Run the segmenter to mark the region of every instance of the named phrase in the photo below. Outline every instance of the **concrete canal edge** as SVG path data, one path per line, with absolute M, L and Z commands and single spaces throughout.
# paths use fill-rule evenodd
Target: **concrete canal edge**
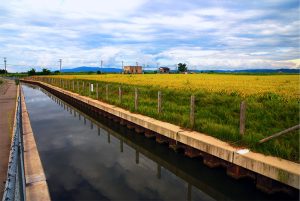
M 98 115 L 103 115 L 130 128 L 134 128 L 138 133 L 144 133 L 146 137 L 155 137 L 157 142 L 162 143 L 168 143 L 171 148 L 178 148 L 183 149 L 186 156 L 191 157 L 195 157 L 199 156 L 203 157 L 203 162 L 210 167 L 222 166 L 226 168 L 227 174 L 237 179 L 244 177 L 249 177 L 254 179 L 258 188 L 266 192 L 272 193 L 278 191 L 284 191 L 288 192 L 295 191 L 299 192 L 300 164 L 296 163 L 276 157 L 268 156 L 246 150 L 241 150 L 232 146 L 227 143 L 210 136 L 194 131 L 185 130 L 175 125 L 157 120 L 143 115 L 132 113 L 124 109 L 87 97 L 68 91 L 62 89 L 42 82 L 29 80 L 22 80 L 22 81 L 38 85 L 61 98 L 81 108 L 87 108 Z
M 26 200 L 35 201 L 39 201 L 41 200 L 46 201 L 50 201 L 50 195 L 44 171 L 36 144 L 29 117 L 27 110 L 24 96 L 21 90 L 22 96 L 21 95 L 22 113 L 23 132 L 24 152 L 24 166 L 25 170 L 26 190 Z

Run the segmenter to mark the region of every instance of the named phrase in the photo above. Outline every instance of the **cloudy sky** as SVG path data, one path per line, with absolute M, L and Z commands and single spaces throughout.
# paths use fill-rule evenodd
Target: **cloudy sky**
M 102 59 L 106 67 L 121 67 L 121 60 L 126 65 L 135 65 L 135 61 L 150 68 L 157 65 L 174 67 L 177 62 L 186 62 L 190 69 L 234 69 L 257 68 L 300 68 L 300 52 L 299 45 L 300 37 L 299 0 L 256 0 L 251 1 L 239 0 L 212 0 L 208 1 L 200 0 L 80 0 L 2 0 L 0 7 L 0 57 L 7 57 L 8 71 L 25 71 L 32 67 L 44 67 L 54 70 L 59 68 L 58 60 L 63 58 L 63 67 L 68 68 L 82 66 L 99 66 Z M 0 68 L 3 68 L 3 62 L 0 62 Z

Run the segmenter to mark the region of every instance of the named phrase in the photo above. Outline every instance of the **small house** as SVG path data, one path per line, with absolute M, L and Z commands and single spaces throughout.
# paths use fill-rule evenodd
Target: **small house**
M 142 66 L 124 66 L 124 74 L 141 74 L 143 73 L 142 68 Z
M 159 73 L 169 73 L 170 71 L 171 70 L 167 67 L 160 67 L 159 69 Z

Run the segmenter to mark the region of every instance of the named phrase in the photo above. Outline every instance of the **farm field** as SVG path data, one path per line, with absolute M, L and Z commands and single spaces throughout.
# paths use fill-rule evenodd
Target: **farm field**
M 45 76 L 42 78 L 54 78 L 43 80 L 49 83 L 76 92 L 99 100 L 113 104 L 126 109 L 181 126 L 185 128 L 192 129 L 215 137 L 228 142 L 234 146 L 243 147 L 247 147 L 255 151 L 291 160 L 299 163 L 299 135 L 298 131 L 293 132 L 262 144 L 258 144 L 259 140 L 290 127 L 299 124 L 299 75 L 229 75 L 207 74 L 155 74 L 133 75 L 109 74 L 105 75 L 65 75 Z M 239 135 L 239 123 L 240 103 L 246 100 L 246 130 L 244 135 Z M 195 123 L 192 128 L 189 120 L 190 110 L 190 96 L 195 95 Z M 157 107 L 157 101 L 158 91 L 161 91 L 162 97 L 162 111 L 158 114 Z M 134 102 L 135 87 L 137 88 L 139 96 L 138 105 L 138 109 L 135 111 Z M 88 84 L 93 84 L 95 89 L 98 83 L 98 98 L 96 92 L 89 92 Z M 122 90 L 122 98 L 119 97 L 119 86 Z

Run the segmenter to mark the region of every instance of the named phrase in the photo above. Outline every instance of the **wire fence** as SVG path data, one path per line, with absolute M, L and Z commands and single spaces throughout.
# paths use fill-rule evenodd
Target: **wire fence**
M 22 116 L 21 97 L 21 93 L 19 94 L 16 115 L 16 122 L 12 144 L 11 143 L 10 156 L 8 166 L 7 178 L 6 182 L 3 196 L 2 201 L 12 201 L 10 200 L 19 201 L 24 201 L 25 199 L 25 185 L 24 162 L 24 151 L 22 133 Z

